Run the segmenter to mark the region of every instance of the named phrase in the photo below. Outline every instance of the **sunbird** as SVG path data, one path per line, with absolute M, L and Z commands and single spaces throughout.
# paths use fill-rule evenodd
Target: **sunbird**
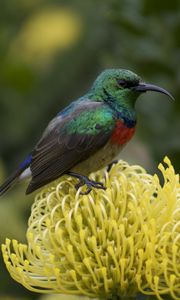
M 88 177 L 90 173 L 98 170 L 112 163 L 112 162 L 122 149 L 135 133 L 136 125 L 136 119 L 135 102 L 140 95 L 148 91 L 153 91 L 162 93 L 173 99 L 173 97 L 167 90 L 155 85 L 146 83 L 137 75 L 131 71 L 123 69 L 106 69 L 97 77 L 92 86 L 86 94 L 74 101 L 60 112 L 52 119 L 43 133 L 41 138 L 35 147 L 17 169 L 0 187 L 0 195 L 2 195 L 15 183 L 27 178 L 31 178 L 28 186 L 26 192 L 28 194 L 60 177 L 65 174 L 78 178 L 77 189 L 85 184 L 87 188 L 86 191 L 80 193 L 85 194 L 90 192 L 92 188 L 105 189 L 105 186 L 100 182 L 93 181 Z

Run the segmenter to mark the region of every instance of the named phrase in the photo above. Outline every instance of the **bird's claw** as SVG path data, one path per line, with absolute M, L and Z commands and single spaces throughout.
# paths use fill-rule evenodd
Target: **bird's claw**
M 81 191 L 80 194 L 82 195 L 86 195 L 90 193 L 93 187 L 94 188 L 106 190 L 106 188 L 103 184 L 103 183 L 92 180 L 87 177 L 88 176 L 82 175 L 74 172 L 68 171 L 70 172 L 66 173 L 74 177 L 79 179 L 79 181 L 75 186 L 75 187 L 77 190 L 81 187 L 85 185 L 87 186 L 87 190 L 84 192 Z
M 86 195 L 90 193 L 93 187 L 94 188 L 106 190 L 106 187 L 102 184 L 104 183 L 94 181 L 89 179 L 90 178 L 86 178 L 89 180 L 87 180 L 82 184 L 81 185 L 81 186 L 85 185 L 87 186 L 87 190 L 83 192 L 81 190 L 80 194 L 82 195 Z
M 109 164 L 108 164 L 107 168 L 107 172 L 111 172 L 110 171 L 113 165 L 117 163 L 118 161 L 119 160 L 115 160 L 113 161 Z
M 75 187 L 77 190 L 85 184 L 83 180 L 79 180 L 79 181 L 75 186 Z

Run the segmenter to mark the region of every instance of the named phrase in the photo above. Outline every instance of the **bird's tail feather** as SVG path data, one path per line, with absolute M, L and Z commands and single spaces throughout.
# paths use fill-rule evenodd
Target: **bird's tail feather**
M 14 185 L 17 181 L 20 175 L 24 170 L 23 169 L 19 169 L 17 170 L 13 173 L 11 175 L 0 187 L 0 196 L 2 195 Z
M 29 154 L 26 158 L 20 165 L 18 169 L 13 173 L 10 176 L 0 187 L 0 196 L 2 195 L 14 185 L 18 180 L 20 176 L 24 171 L 25 170 L 28 168 L 31 162 L 32 156 L 31 158 L 31 154 Z

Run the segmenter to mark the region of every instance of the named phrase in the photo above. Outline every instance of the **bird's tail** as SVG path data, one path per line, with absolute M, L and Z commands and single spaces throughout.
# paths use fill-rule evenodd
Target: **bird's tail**
M 24 170 L 20 169 L 17 170 L 13 173 L 9 177 L 0 187 L 0 196 L 1 196 L 8 190 L 17 182 L 20 175 Z
M 0 187 L 0 196 L 2 195 L 8 190 L 18 181 L 20 176 L 24 171 L 26 169 L 29 167 L 31 160 L 31 155 L 29 155 L 22 163 L 16 171 L 10 175 L 10 176 Z

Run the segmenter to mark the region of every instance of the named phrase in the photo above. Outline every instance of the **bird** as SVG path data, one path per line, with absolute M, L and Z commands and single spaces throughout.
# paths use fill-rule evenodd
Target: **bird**
M 98 76 L 90 88 L 83 96 L 72 102 L 55 116 L 50 122 L 43 133 L 39 141 L 10 177 L 0 186 L 0 197 L 17 182 L 30 178 L 30 181 L 26 190 L 26 194 L 29 194 L 66 174 L 78 179 L 76 189 L 82 186 L 86 186 L 86 191 L 80 193 L 87 194 L 93 189 L 106 189 L 102 182 L 97 182 L 89 178 L 89 174 L 98 170 L 112 163 L 122 149 L 133 136 L 136 129 L 137 120 L 135 104 L 138 97 L 146 92 L 151 91 L 162 93 L 174 100 L 173 96 L 168 91 L 161 87 L 144 82 L 138 75 L 129 70 L 117 68 L 103 70 Z

